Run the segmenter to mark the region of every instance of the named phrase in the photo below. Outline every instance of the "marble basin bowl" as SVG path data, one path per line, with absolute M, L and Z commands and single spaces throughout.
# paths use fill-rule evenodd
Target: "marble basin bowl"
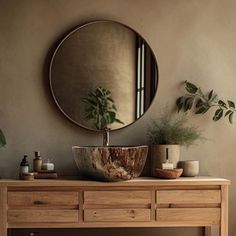
M 148 152 L 148 146 L 144 145 L 144 146 L 125 147 L 113 146 L 103 146 L 99 147 L 95 146 L 82 146 L 84 147 L 77 146 L 73 146 L 72 150 L 74 157 L 76 163 L 80 174 L 85 177 L 91 178 L 95 180 L 106 181 L 117 181 L 128 180 L 139 176 L 141 173 L 145 164 Z

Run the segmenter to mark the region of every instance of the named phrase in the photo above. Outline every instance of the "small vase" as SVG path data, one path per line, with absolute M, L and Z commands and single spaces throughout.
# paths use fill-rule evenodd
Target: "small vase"
M 182 176 L 189 177 L 194 177 L 198 175 L 199 173 L 199 161 L 197 160 L 187 160 L 185 161 L 181 161 L 178 163 L 178 167 L 183 169 L 183 171 Z
M 170 144 L 172 145 L 152 145 L 151 148 L 151 175 L 154 176 L 155 169 L 157 168 L 161 169 L 162 167 L 162 163 L 165 163 L 166 161 L 166 151 L 168 148 L 168 159 L 170 163 L 173 163 L 174 168 L 176 168 L 180 158 L 180 145 L 174 145 Z

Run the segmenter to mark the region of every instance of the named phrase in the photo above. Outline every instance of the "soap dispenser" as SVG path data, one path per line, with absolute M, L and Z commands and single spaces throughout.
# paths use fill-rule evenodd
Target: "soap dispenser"
M 27 155 L 24 155 L 24 156 L 21 162 L 20 167 L 20 175 L 24 174 L 29 173 L 29 164 L 27 160 Z

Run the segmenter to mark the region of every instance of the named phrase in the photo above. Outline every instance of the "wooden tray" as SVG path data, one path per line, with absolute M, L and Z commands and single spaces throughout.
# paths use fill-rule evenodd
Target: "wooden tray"
M 155 176 L 154 174 L 154 177 L 168 179 L 175 179 L 181 176 L 181 175 L 183 171 L 184 170 L 180 168 L 172 169 L 159 169 L 157 168 L 154 172 Z

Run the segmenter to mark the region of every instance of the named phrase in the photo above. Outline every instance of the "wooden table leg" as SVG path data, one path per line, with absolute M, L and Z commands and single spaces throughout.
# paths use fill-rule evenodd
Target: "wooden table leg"
M 204 236 L 211 236 L 211 227 L 209 226 L 205 227 L 204 228 Z
M 0 187 L 0 210 L 1 208 L 0 213 L 0 235 L 3 236 L 7 236 L 7 188 L 5 187 Z
M 228 186 L 226 185 L 222 185 L 221 188 L 222 203 L 221 204 L 221 214 L 220 231 L 220 236 L 228 236 Z

